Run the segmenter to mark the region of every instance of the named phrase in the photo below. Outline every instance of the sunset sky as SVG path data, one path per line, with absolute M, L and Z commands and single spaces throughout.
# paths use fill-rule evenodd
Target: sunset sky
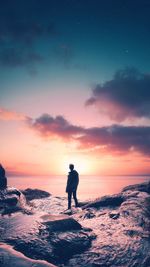
M 35 175 L 66 174 L 69 163 L 74 163 L 77 170 L 82 174 L 109 175 L 150 174 L 150 0 L 144 0 L 12 0 L 1 0 L 0 15 L 0 161 L 6 169 L 9 175 Z

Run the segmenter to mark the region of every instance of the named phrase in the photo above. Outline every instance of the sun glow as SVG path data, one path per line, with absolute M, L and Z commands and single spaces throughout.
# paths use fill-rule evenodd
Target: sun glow
M 80 155 L 76 156 L 78 155 L 71 155 L 73 156 L 68 156 L 63 160 L 62 164 L 62 168 L 61 168 L 63 173 L 64 173 L 68 172 L 69 168 L 69 164 L 74 164 L 75 169 L 79 172 L 79 174 L 83 175 L 90 174 L 91 172 L 91 167 L 89 163 L 90 162 L 89 159 L 85 158 L 84 158 Z

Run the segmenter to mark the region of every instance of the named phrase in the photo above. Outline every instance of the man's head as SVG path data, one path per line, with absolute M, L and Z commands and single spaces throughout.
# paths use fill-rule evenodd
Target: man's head
M 69 164 L 69 169 L 72 171 L 74 169 L 74 165 L 73 164 Z

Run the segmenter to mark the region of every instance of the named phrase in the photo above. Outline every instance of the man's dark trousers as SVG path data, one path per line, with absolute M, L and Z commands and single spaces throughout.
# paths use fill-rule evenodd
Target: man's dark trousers
M 68 209 L 71 209 L 71 204 L 72 194 L 75 202 L 75 206 L 78 207 L 78 201 L 76 195 L 76 190 L 72 191 L 69 191 L 68 194 Z

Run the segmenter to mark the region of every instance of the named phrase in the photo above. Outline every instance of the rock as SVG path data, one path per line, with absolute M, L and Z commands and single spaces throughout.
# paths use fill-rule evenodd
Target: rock
M 119 218 L 120 217 L 120 213 L 111 212 L 109 215 L 109 217 L 115 220 Z
M 122 204 L 119 209 L 120 215 L 131 220 L 134 225 L 139 226 L 146 230 L 147 229 L 149 228 L 150 224 L 150 198 L 148 194 L 144 192 L 139 192 L 139 194 L 135 197 L 130 197 L 125 200 Z
M 93 213 L 90 209 L 84 214 L 83 218 L 86 219 L 90 219 L 95 217 L 96 216 L 94 212 Z
M 9 195 L 13 195 L 11 194 L 16 195 L 19 197 L 21 196 L 21 191 L 17 189 L 12 187 L 8 187 L 7 190 L 7 194 Z
M 115 197 L 115 201 L 117 199 L 119 205 L 114 206 L 108 201 L 112 200 L 113 205 L 114 196 L 110 197 L 105 197 L 90 203 L 84 207 L 84 212 L 87 212 L 89 207 L 95 208 L 94 214 L 95 212 L 96 217 L 84 220 L 82 215 L 81 219 L 83 227 L 91 227 L 96 235 L 96 239 L 92 241 L 92 246 L 87 250 L 81 254 L 73 255 L 71 259 L 67 263 L 64 267 L 73 267 L 77 266 L 84 267 L 84 266 L 91 267 L 97 266 L 106 267 L 126 266 L 127 267 L 148 267 L 150 262 L 150 249 L 149 251 L 150 243 L 150 196 L 149 194 L 148 183 L 143 183 L 145 184 L 130 186 L 121 192 L 123 193 L 117 195 L 119 199 Z M 103 207 L 102 211 L 97 210 L 97 207 Z M 80 216 L 79 221 L 80 223 Z
M 64 262 L 66 261 L 74 255 L 80 253 L 81 253 L 90 247 L 92 238 L 93 237 L 89 238 L 89 235 L 82 231 L 78 231 L 80 232 L 74 232 L 60 233 L 59 235 L 55 236 L 52 237 L 51 241 L 54 247 L 54 254 L 59 258 L 59 262 L 63 263 Z
M 81 230 L 82 227 L 81 226 L 77 221 L 70 217 L 66 215 L 46 215 L 41 217 L 43 221 L 43 223 L 49 230 L 50 231 L 59 231 L 61 232 L 75 230 Z
M 5 190 L 7 187 L 7 178 L 5 176 L 5 170 L 1 164 L 0 165 L 0 190 Z
M 40 216 L 39 214 L 27 215 L 22 213 L 18 213 L 11 216 L 2 217 L 0 221 L 0 238 L 2 242 L 6 242 L 14 247 L 15 250 L 19 251 L 29 258 L 36 259 L 41 259 L 57 265 L 57 263 L 64 262 L 71 257 L 77 253 L 83 252 L 86 248 L 90 246 L 91 242 L 91 237 L 92 233 L 90 232 L 83 231 L 81 225 L 77 221 L 72 218 L 68 216 L 62 215 L 46 215 Z M 67 249 L 68 251 L 70 246 L 70 254 L 67 254 Z M 61 256 L 64 255 L 64 258 Z
M 31 189 L 29 188 L 21 191 L 25 196 L 28 201 L 35 199 L 37 199 L 46 198 L 50 196 L 51 194 L 45 191 L 37 189 Z
M 8 241 L 12 246 L 13 244 L 14 249 L 21 252 L 28 257 L 32 258 L 33 259 L 40 259 L 45 260 L 51 263 L 53 263 L 55 262 L 57 257 L 55 256 L 53 252 L 53 248 L 50 242 L 47 242 L 47 240 L 41 237 L 33 236 L 33 237 L 22 239 L 8 240 Z
M 21 213 L 14 213 L 11 217 L 3 216 L 0 221 L 0 237 L 1 241 L 13 245 L 15 249 L 23 253 L 28 257 L 45 260 L 62 267 L 74 267 L 78 266 L 83 267 L 94 267 L 98 266 L 115 267 L 119 266 L 126 267 L 148 267 L 150 262 L 150 235 L 149 231 L 150 227 L 150 199 L 149 190 L 143 185 L 128 187 L 128 190 L 124 190 L 119 194 L 111 196 L 107 196 L 103 197 L 84 205 L 83 209 L 77 209 L 70 217 L 60 213 L 66 208 L 67 199 L 62 201 L 58 198 L 50 197 L 50 206 L 49 203 L 49 198 L 35 201 L 38 207 L 35 211 L 33 215 L 25 215 Z M 50 213 L 43 216 L 43 211 Z M 51 215 L 55 212 L 59 215 Z M 43 205 L 45 205 L 45 209 L 42 210 Z M 62 207 L 57 210 L 57 206 Z
M 11 206 L 16 206 L 18 201 L 17 197 L 13 196 L 9 196 L 11 197 L 7 196 L 9 197 L 0 200 L 0 204 Z
M 134 191 L 146 192 L 146 193 L 150 194 L 150 181 L 148 182 L 142 183 L 140 184 L 130 185 L 124 188 L 123 188 L 122 192 L 129 191 L 129 190 Z
M 37 260 L 31 259 L 23 255 L 22 253 L 18 252 L 11 247 L 11 246 L 1 243 L 0 244 L 0 266 L 3 267 L 13 267 L 11 266 L 18 267 L 52 267 L 56 267 L 56 266 L 45 261 L 41 260 Z
M 125 234 L 130 236 L 131 237 L 135 237 L 133 236 L 137 237 L 135 236 L 140 236 L 141 234 L 142 233 L 137 230 L 132 229 L 128 229 L 124 231 Z
M 96 201 L 93 201 L 86 205 L 82 207 L 82 209 L 86 209 L 90 207 L 96 208 L 96 209 L 104 207 L 115 207 L 119 206 L 123 203 L 124 199 L 124 198 L 121 194 L 117 194 L 119 195 L 105 196 L 100 198 L 95 200 Z
M 9 214 L 15 212 L 19 210 L 21 210 L 21 192 L 15 188 L 7 187 L 7 189 L 3 190 L 0 191 L 0 213 L 3 214 Z

